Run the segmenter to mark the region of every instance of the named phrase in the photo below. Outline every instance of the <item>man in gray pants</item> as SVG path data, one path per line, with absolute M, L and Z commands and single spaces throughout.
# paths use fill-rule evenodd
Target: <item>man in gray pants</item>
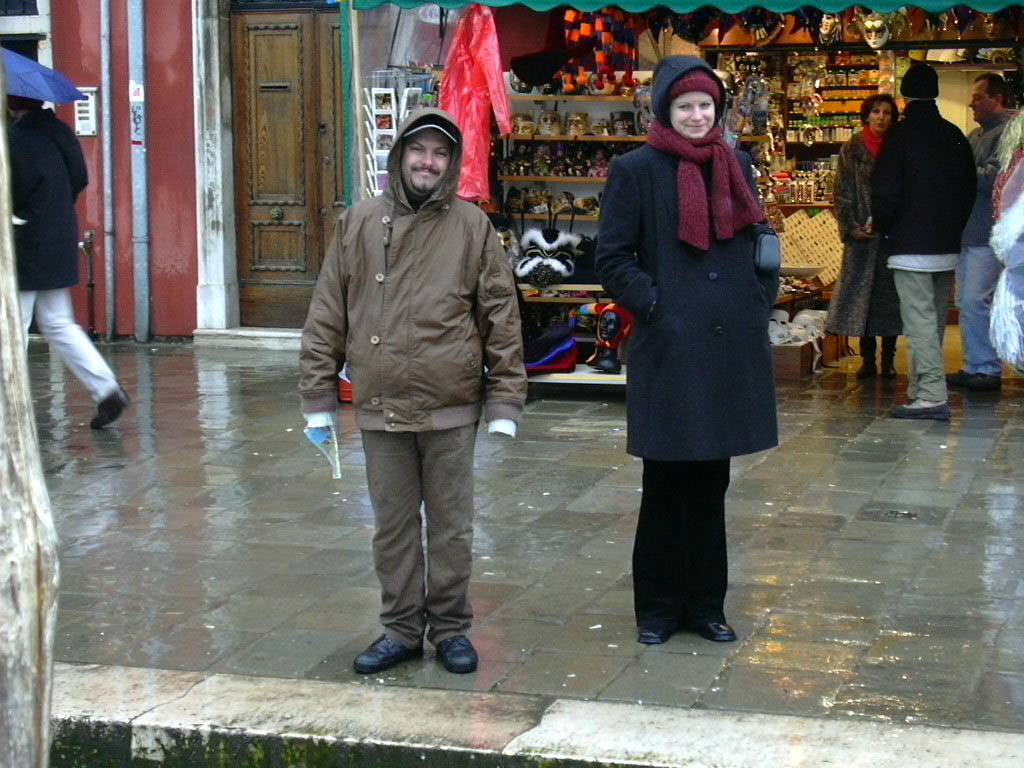
M 950 418 L 942 349 L 948 302 L 959 255 L 962 231 L 968 220 L 975 198 L 976 176 L 973 153 L 961 130 L 940 116 L 934 99 L 938 96 L 937 71 L 922 62 L 911 67 L 902 78 L 901 93 L 909 102 L 904 112 L 904 120 L 892 127 L 873 169 L 871 179 L 873 227 L 883 235 L 888 267 L 894 271 L 903 328 L 908 343 L 909 363 L 907 394 L 911 402 L 891 408 L 893 418 L 946 420 Z
M 1011 115 L 1005 108 L 1008 91 L 1004 80 L 1000 74 L 986 73 L 975 78 L 971 104 L 974 119 L 980 125 L 967 136 L 974 155 L 977 172 L 977 193 L 970 219 L 963 233 L 960 259 L 956 274 L 956 293 L 964 361 L 962 369 L 946 376 L 947 385 L 974 391 L 992 391 L 1001 388 L 1002 364 L 989 338 L 990 313 L 995 289 L 1002 267 L 988 243 L 993 224 L 993 188 L 999 168 L 998 147 L 1004 128 Z

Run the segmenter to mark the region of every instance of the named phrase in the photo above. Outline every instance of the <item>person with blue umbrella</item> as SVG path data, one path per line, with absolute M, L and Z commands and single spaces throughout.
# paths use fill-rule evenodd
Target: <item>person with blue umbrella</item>
M 5 48 L 3 52 L 6 78 L 6 90 L 8 94 L 59 104 L 86 99 L 85 95 L 75 87 L 65 75 L 42 64 Z
M 118 419 L 130 401 L 111 369 L 74 318 L 70 287 L 78 283 L 78 227 L 74 202 L 89 180 L 82 150 L 71 128 L 56 117 L 52 110 L 43 108 L 43 101 L 66 102 L 82 97 L 76 88 L 62 90 L 60 78 L 45 77 L 39 73 L 46 68 L 36 64 L 35 77 L 19 77 L 20 69 L 8 69 L 7 111 L 9 119 L 10 175 L 13 209 L 13 233 L 22 321 L 27 345 L 29 327 L 34 316 L 38 329 L 97 403 L 97 410 L 89 425 L 98 430 Z M 4 50 L 5 64 L 23 58 Z

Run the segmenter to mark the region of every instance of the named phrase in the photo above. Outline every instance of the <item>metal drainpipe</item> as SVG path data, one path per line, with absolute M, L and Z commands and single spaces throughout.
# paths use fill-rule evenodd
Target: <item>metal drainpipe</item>
M 111 33 L 110 0 L 101 0 L 100 9 L 101 74 L 100 101 L 101 114 L 103 222 L 104 242 L 103 246 L 105 293 L 105 337 L 107 341 L 112 341 L 116 333 L 116 292 L 114 218 L 113 150 L 113 140 L 111 94 Z
M 133 262 L 135 309 L 135 339 L 143 343 L 150 339 L 150 285 L 149 252 L 148 182 L 146 138 L 144 0 L 127 0 L 129 71 L 129 91 L 132 189 L 133 214 L 132 219 Z

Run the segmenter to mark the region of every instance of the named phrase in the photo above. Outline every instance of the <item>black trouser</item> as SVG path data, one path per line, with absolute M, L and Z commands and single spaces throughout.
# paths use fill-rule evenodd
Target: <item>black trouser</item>
M 869 360 L 873 365 L 877 347 L 876 342 L 875 336 L 866 336 L 860 338 L 860 354 L 865 360 Z M 891 366 L 895 351 L 897 336 L 886 336 L 882 337 L 882 360 L 883 366 L 887 360 Z
M 724 506 L 724 496 L 729 485 L 729 458 L 715 461 L 667 462 L 644 459 L 642 499 L 633 551 L 634 606 L 638 626 L 674 629 L 679 626 L 725 620 L 723 605 L 728 583 Z

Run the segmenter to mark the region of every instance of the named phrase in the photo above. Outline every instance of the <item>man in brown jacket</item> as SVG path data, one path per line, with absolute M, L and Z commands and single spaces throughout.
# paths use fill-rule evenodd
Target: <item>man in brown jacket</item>
M 422 653 L 424 635 L 448 671 L 462 673 L 475 671 L 478 657 L 466 634 L 473 618 L 467 595 L 472 566 L 473 452 L 481 414 L 492 432 L 514 437 L 525 399 L 526 383 L 515 285 L 507 257 L 484 211 L 455 197 L 462 150 L 461 132 L 450 114 L 433 108 L 414 111 L 399 129 L 388 159 L 389 186 L 381 196 L 359 202 L 338 218 L 302 334 L 300 394 L 308 427 L 333 425 L 337 406 L 337 375 L 345 363 L 353 386 L 356 421 L 361 430 L 369 492 L 375 515 L 374 562 L 382 590 L 381 620 L 385 632 L 353 661 L 357 673 L 376 673 Z M 425 518 L 426 554 L 420 541 Z

